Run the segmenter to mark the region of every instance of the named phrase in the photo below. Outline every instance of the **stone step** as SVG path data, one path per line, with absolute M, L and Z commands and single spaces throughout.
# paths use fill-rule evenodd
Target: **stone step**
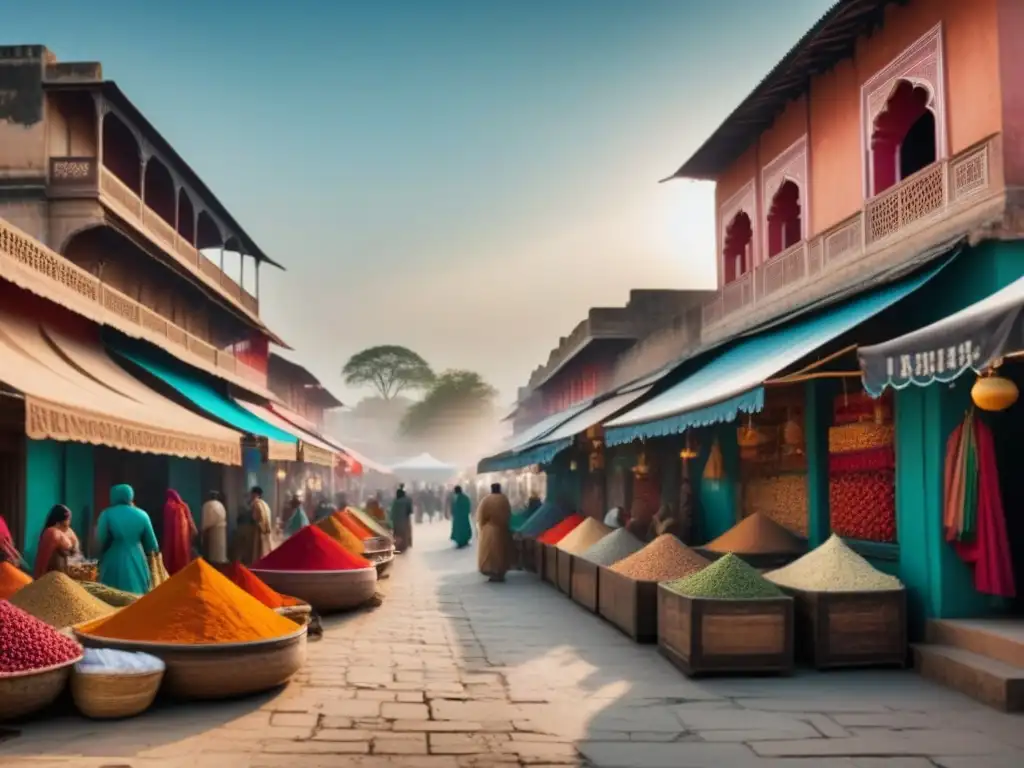
M 1011 665 L 1024 668 L 1024 621 L 1009 619 L 965 619 L 963 620 L 929 620 L 926 626 L 926 641 L 931 644 L 951 646 L 975 653 Z
M 927 644 L 914 644 L 913 649 L 915 669 L 924 677 L 961 692 L 992 707 L 1008 712 L 1024 712 L 1024 667 L 1013 665 L 970 651 L 949 645 Z

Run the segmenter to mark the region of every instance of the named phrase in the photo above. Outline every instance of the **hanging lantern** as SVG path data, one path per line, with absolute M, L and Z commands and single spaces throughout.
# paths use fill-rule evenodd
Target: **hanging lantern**
M 767 443 L 769 439 L 762 431 L 753 425 L 752 417 L 748 415 L 747 425 L 738 429 L 737 434 L 737 441 L 740 448 L 745 449 L 755 449 Z
M 692 433 L 689 431 L 686 432 L 685 444 L 684 448 L 680 451 L 680 459 L 685 462 L 694 459 L 698 457 L 698 451 L 693 447 L 691 437 Z
M 569 469 L 572 473 L 576 471 L 578 466 L 576 460 L 572 460 L 569 465 Z
M 646 454 L 642 452 L 638 457 L 637 463 L 633 468 L 634 475 L 638 478 L 645 478 L 649 473 L 650 469 L 647 463 Z
M 971 391 L 971 396 L 974 403 L 981 410 L 991 412 L 997 412 L 1005 410 L 1014 404 L 1019 396 L 1019 389 L 1013 381 L 997 375 L 992 370 L 978 378 Z
M 723 479 L 725 475 L 724 462 L 720 447 L 717 439 L 715 439 L 712 445 L 709 456 L 704 469 L 703 478 L 707 480 L 715 481 Z

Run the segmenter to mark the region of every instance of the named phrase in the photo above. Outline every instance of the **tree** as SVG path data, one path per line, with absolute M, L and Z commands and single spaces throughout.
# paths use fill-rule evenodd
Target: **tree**
M 434 374 L 425 360 L 416 353 L 406 347 L 393 345 L 383 345 L 366 349 L 352 356 L 345 365 L 342 372 L 346 383 L 351 386 L 372 386 L 384 400 L 390 400 L 404 390 L 428 387 L 434 380 Z
M 432 431 L 442 430 L 485 417 L 492 414 L 497 391 L 476 372 L 464 370 L 448 370 L 437 377 L 423 399 L 410 407 L 403 418 L 401 428 L 402 433 L 409 436 L 420 436 Z

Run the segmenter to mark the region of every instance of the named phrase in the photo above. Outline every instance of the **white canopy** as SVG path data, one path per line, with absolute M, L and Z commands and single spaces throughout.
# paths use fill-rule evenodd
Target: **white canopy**
M 415 457 L 406 460 L 392 466 L 392 473 L 403 480 L 423 482 L 443 482 L 452 478 L 459 470 L 455 467 L 445 463 L 427 453 L 423 453 Z

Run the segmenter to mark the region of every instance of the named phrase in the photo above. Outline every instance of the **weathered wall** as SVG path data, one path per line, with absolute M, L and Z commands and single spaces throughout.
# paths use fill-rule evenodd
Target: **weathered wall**
M 40 46 L 0 46 L 0 180 L 22 180 L 41 177 L 45 174 L 46 152 L 46 138 L 44 116 L 43 81 L 45 49 Z

